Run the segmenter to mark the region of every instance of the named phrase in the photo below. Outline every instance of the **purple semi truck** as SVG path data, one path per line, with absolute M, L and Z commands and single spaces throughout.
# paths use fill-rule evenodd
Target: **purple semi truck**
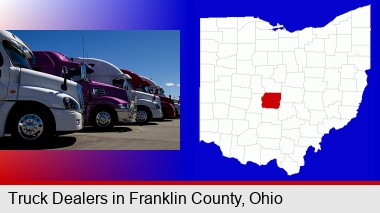
M 30 59 L 29 61 L 33 69 L 34 70 L 61 77 L 62 73 L 62 67 L 66 67 L 68 70 L 68 78 L 77 82 L 82 86 L 85 111 L 84 125 L 88 125 L 93 126 L 100 130 L 111 130 L 117 122 L 128 123 L 135 122 L 136 116 L 136 107 L 127 97 L 125 90 L 109 85 L 90 80 L 90 75 L 93 71 L 91 66 L 81 63 L 71 61 L 64 55 L 58 52 L 44 51 L 33 51 L 34 58 Z

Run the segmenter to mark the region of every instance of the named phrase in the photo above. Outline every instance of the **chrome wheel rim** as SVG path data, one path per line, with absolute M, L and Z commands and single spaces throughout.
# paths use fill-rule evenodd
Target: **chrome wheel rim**
M 138 111 L 137 114 L 137 120 L 140 122 L 145 122 L 147 120 L 148 116 L 147 112 L 142 110 L 140 111 Z
M 27 140 L 34 140 L 41 136 L 41 135 L 43 132 L 44 127 L 42 119 L 38 116 L 34 114 L 28 114 L 26 115 L 25 115 L 19 120 L 18 125 L 18 131 L 21 137 Z
M 111 122 L 111 115 L 107 112 L 101 111 L 103 112 L 99 112 L 96 116 L 96 121 L 97 125 L 101 127 L 105 127 L 109 125 Z

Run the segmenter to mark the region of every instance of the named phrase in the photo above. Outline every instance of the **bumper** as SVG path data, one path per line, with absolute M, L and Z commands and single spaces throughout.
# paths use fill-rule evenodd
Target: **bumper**
M 166 104 L 163 109 L 164 111 L 164 118 L 168 118 L 170 119 L 175 118 L 176 114 L 175 107 L 171 104 Z
M 61 109 L 51 109 L 52 112 L 54 116 L 56 125 L 56 131 L 59 132 L 63 132 L 78 131 L 82 129 L 83 127 L 83 116 L 81 113 L 74 111 L 65 110 Z
M 116 110 L 118 117 L 118 121 L 122 123 L 129 123 L 136 122 L 136 114 L 137 116 L 136 112 L 129 109 L 116 109 Z
M 155 119 L 159 119 L 163 118 L 163 113 L 161 109 L 152 108 L 150 109 L 152 113 L 152 118 Z

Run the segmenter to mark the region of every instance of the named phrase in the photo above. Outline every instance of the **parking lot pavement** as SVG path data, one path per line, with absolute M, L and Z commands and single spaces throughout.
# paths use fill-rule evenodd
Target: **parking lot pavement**
M 21 146 L 11 141 L 9 137 L 2 138 L 0 141 L 0 150 L 21 149 L 43 149 L 66 150 L 180 150 L 180 119 L 172 119 L 174 120 L 155 121 L 143 126 L 133 124 L 125 125 L 116 125 L 113 130 L 108 132 L 97 132 L 94 128 L 88 127 L 79 132 L 57 137 L 52 142 L 45 145 L 41 145 L 30 147 Z

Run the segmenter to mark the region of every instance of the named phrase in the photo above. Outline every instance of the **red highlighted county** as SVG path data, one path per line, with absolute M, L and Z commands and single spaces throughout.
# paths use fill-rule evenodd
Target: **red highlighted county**
M 264 93 L 264 94 L 261 99 L 262 101 L 262 108 L 266 108 L 279 109 L 280 105 L 281 97 L 281 93 Z

